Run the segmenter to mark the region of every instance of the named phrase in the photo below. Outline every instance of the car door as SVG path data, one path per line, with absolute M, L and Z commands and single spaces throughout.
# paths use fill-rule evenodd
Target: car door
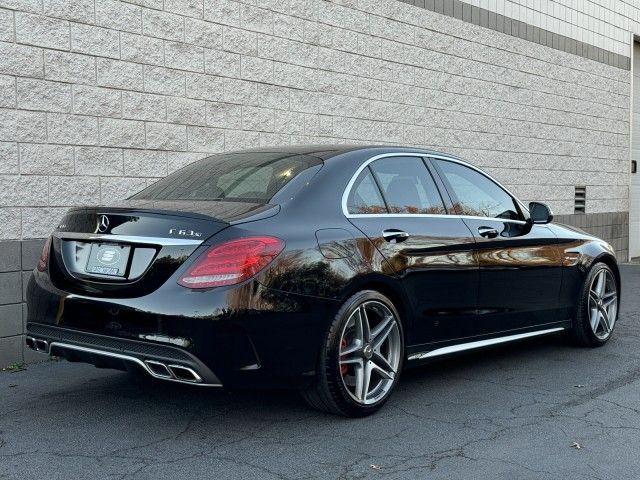
M 488 332 L 513 330 L 534 327 L 559 321 L 559 295 L 562 277 L 562 254 L 557 245 L 557 238 L 548 226 L 533 224 L 527 221 L 527 212 L 517 200 L 502 187 L 490 178 L 476 169 L 452 159 L 435 158 L 431 159 L 444 183 L 456 210 L 474 235 L 476 242 L 475 254 L 480 267 L 479 300 L 478 308 L 479 320 Z
M 421 155 L 399 154 L 375 159 L 362 167 L 347 197 L 347 218 L 370 239 L 392 266 L 396 275 L 400 278 L 410 303 L 407 309 L 412 313 L 412 325 L 407 330 L 407 345 L 416 345 L 452 339 L 473 334 L 477 325 L 475 321 L 478 290 L 478 266 L 473 254 L 474 239 L 468 228 L 460 218 L 448 215 L 442 196 Z

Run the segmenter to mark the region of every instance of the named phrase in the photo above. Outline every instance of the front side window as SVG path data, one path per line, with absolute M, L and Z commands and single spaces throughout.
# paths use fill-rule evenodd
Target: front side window
M 487 177 L 472 169 L 458 163 L 441 160 L 433 160 L 440 168 L 451 186 L 456 197 L 455 211 L 464 215 L 483 217 L 509 219 L 521 219 L 514 200 L 505 190 Z
M 401 214 L 446 214 L 442 199 L 434 182 L 422 159 L 418 157 L 386 157 L 372 163 L 371 168 L 375 175 L 387 204 L 390 213 Z

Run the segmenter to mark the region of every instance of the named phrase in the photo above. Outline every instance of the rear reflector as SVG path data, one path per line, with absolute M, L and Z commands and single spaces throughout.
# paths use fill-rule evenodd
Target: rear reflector
M 51 247 L 51 236 L 46 241 L 44 246 L 39 260 L 37 266 L 37 271 L 43 272 L 46 270 L 48 263 L 49 255 Z
M 182 286 L 195 289 L 202 288 L 209 288 L 237 284 L 249 279 L 265 268 L 283 249 L 285 245 L 283 241 L 275 237 L 261 236 L 255 236 L 229 241 L 212 247 L 198 258 L 195 264 L 177 281 Z

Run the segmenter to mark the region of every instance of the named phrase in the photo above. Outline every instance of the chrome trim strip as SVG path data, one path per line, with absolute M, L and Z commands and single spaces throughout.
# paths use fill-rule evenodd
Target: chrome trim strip
M 466 215 L 457 215 L 435 214 L 349 214 L 347 218 L 377 218 L 381 217 L 398 218 L 422 218 L 420 217 L 429 218 L 458 218 L 475 219 L 491 221 L 497 221 L 521 224 L 526 224 L 526 221 L 509 219 L 485 217 Z
M 528 208 L 510 191 L 494 178 L 492 176 L 471 164 L 462 160 L 440 154 L 436 154 L 409 152 L 395 152 L 393 153 L 380 154 L 370 158 L 361 164 L 348 183 L 342 195 L 342 210 L 344 215 L 348 218 L 369 218 L 392 217 L 401 218 L 430 217 L 453 218 L 451 217 L 463 218 L 504 221 L 523 224 L 527 221 L 495 218 L 491 217 L 480 217 L 464 215 L 424 214 L 354 214 L 350 214 L 347 207 L 348 197 L 357 178 L 364 169 L 371 163 L 381 158 L 396 157 L 414 157 L 438 159 L 449 161 L 463 165 L 479 173 L 495 183 L 512 197 L 524 211 L 528 212 Z
M 156 342 L 160 342 L 178 346 L 184 348 L 189 347 L 191 342 L 188 339 L 180 337 L 170 337 L 165 335 L 155 334 L 138 334 L 138 338 L 148 341 Z
M 538 331 L 518 334 L 471 342 L 448 346 L 425 352 L 420 352 L 409 355 L 407 359 L 410 361 L 417 360 L 444 355 L 499 344 L 518 340 L 557 332 L 565 330 L 564 326 L 555 328 Z
M 141 359 L 127 355 L 95 349 L 69 344 L 62 342 L 50 342 L 48 352 L 51 356 L 51 350 L 55 347 L 63 348 L 103 356 L 120 359 L 126 361 L 132 362 L 142 367 L 149 375 L 162 380 L 185 384 L 214 387 L 222 387 L 222 384 L 216 384 L 196 383 L 192 381 L 186 381 L 162 376 L 154 374 L 148 366 Z M 180 367 L 189 369 L 189 367 Z
M 58 239 L 69 240 L 104 241 L 111 242 L 117 242 L 171 246 L 200 245 L 204 240 L 180 239 L 175 238 L 155 237 L 120 235 L 109 235 L 86 233 L 66 232 L 57 231 L 52 234 Z

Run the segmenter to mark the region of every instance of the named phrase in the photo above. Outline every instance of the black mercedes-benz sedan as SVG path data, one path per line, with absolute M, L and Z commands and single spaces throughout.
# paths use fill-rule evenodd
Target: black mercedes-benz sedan
M 416 148 L 337 146 L 325 145 L 258 149 L 217 155 L 192 163 L 118 204 L 70 209 L 48 240 L 28 286 L 27 346 L 42 352 L 102 367 L 138 371 L 159 379 L 202 386 L 299 388 L 312 407 L 348 416 L 364 416 L 377 410 L 388 400 L 405 366 L 421 364 L 435 357 L 562 331 L 576 343 L 593 348 L 605 344 L 613 332 L 619 307 L 620 277 L 613 249 L 603 241 L 574 228 L 553 223 L 550 208 L 535 201 L 526 206 L 487 174 L 452 156 Z

